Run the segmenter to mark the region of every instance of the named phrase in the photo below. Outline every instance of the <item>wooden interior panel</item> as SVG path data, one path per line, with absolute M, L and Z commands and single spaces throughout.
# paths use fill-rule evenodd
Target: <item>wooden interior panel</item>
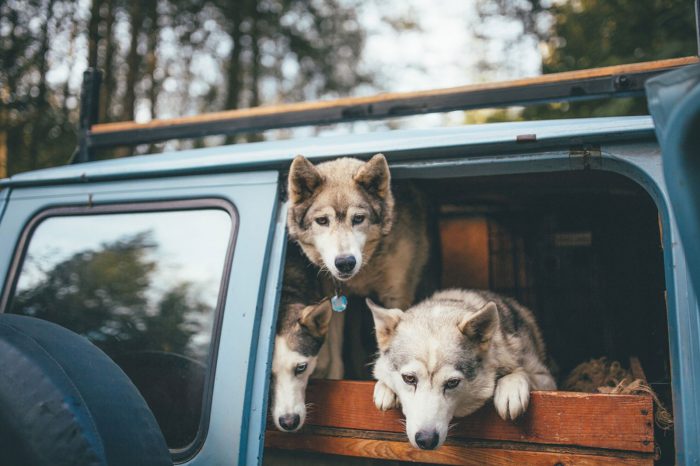
M 503 445 L 482 446 L 476 445 L 461 445 L 447 444 L 434 451 L 427 451 L 414 448 L 406 441 L 386 440 L 347 437 L 331 435 L 301 434 L 291 434 L 274 431 L 268 431 L 266 435 L 266 447 L 278 449 L 311 451 L 329 454 L 437 464 L 479 466 L 488 465 L 575 466 L 618 466 L 651 466 L 654 458 L 650 455 L 638 455 L 621 452 L 578 452 L 565 449 L 535 450 L 514 449 Z
M 492 405 L 488 405 L 472 415 L 458 420 L 457 424 L 451 431 L 449 440 L 476 440 L 500 442 L 516 442 L 522 445 L 561 446 L 596 449 L 598 455 L 603 450 L 636 452 L 653 456 L 654 442 L 652 399 L 646 396 L 590 394 L 566 392 L 532 392 L 528 412 L 516 422 L 506 422 L 499 418 Z M 404 428 L 401 422 L 402 416 L 399 410 L 383 412 L 376 409 L 372 400 L 374 382 L 313 380 L 308 387 L 307 400 L 313 407 L 301 433 L 318 427 L 350 430 L 358 432 L 349 436 L 360 436 L 359 432 L 379 432 L 393 435 L 392 439 L 398 441 L 396 435 L 405 440 L 399 444 L 412 448 L 404 437 Z M 350 442 L 340 443 L 357 449 L 364 443 Z M 296 434 L 283 434 L 302 442 L 304 438 Z M 268 444 L 281 446 L 281 439 Z M 372 448 L 380 448 L 372 442 Z M 270 439 L 277 438 L 274 432 Z
M 440 230 L 442 257 L 442 288 L 448 288 L 455 287 L 485 289 L 489 289 L 489 257 L 488 234 L 488 223 L 485 217 L 454 217 L 441 220 L 440 225 Z

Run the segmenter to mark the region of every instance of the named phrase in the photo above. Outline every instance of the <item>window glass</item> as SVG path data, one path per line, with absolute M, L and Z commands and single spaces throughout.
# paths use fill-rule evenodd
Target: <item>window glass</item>
M 213 209 L 64 216 L 50 217 L 40 223 L 32 234 L 21 268 L 9 312 L 42 318 L 59 324 L 88 338 L 116 361 L 131 378 L 149 404 L 161 427 L 171 450 L 185 448 L 195 440 L 200 423 L 210 356 L 215 314 L 232 227 L 232 219 L 226 211 Z

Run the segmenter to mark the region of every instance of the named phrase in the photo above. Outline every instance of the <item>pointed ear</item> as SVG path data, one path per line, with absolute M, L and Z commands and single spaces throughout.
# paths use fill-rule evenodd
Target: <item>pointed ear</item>
M 394 335 L 396 327 L 402 318 L 404 313 L 399 309 L 386 309 L 376 304 L 367 297 L 366 302 L 372 313 L 375 325 L 376 338 L 380 351 L 385 351 L 389 346 L 389 344 Z
M 305 328 L 314 336 L 319 338 L 323 337 L 327 334 L 332 316 L 332 310 L 330 301 L 327 299 L 316 305 L 310 305 L 303 309 L 298 323 Z
M 482 347 L 488 344 L 499 326 L 499 320 L 497 306 L 494 302 L 489 302 L 478 311 L 465 317 L 458 325 L 459 330 L 467 337 L 479 343 Z
M 292 204 L 297 204 L 302 202 L 312 196 L 315 191 L 322 183 L 322 177 L 314 165 L 309 162 L 305 157 L 298 155 L 293 161 L 290 168 L 288 180 L 288 197 Z
M 354 177 L 354 181 L 370 193 L 374 194 L 382 198 L 387 197 L 390 189 L 390 171 L 386 160 L 383 154 L 376 154 L 358 170 Z

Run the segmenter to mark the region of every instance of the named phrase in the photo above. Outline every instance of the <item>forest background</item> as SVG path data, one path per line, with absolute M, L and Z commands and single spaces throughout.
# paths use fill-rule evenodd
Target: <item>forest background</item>
M 66 163 L 75 148 L 82 71 L 92 66 L 104 71 L 98 121 L 149 120 L 262 105 L 373 94 L 377 92 L 426 89 L 697 54 L 693 0 L 441 0 L 430 2 L 405 0 L 0 0 L 0 177 Z M 217 137 L 106 151 L 99 156 L 105 158 L 199 146 L 339 132 L 381 131 L 389 128 L 463 124 L 508 120 L 642 114 L 647 112 L 643 98 L 452 113 L 379 122 L 266 132 L 226 139 Z

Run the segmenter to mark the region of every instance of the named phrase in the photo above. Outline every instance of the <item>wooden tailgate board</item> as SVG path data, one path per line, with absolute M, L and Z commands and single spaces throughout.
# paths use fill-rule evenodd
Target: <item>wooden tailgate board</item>
M 437 450 L 426 451 L 413 448 L 406 438 L 400 410 L 381 412 L 372 404 L 373 382 L 314 380 L 309 385 L 307 399 L 313 406 L 304 427 L 298 433 L 284 433 L 276 431 L 272 422 L 268 422 L 265 444 L 268 448 L 306 451 L 383 459 L 455 465 L 503 464 L 508 465 L 653 465 L 654 447 L 653 407 L 651 397 L 631 395 L 610 395 L 564 392 L 532 392 L 528 412 L 515 422 L 500 420 L 491 403 L 467 418 L 458 419 L 445 444 Z

